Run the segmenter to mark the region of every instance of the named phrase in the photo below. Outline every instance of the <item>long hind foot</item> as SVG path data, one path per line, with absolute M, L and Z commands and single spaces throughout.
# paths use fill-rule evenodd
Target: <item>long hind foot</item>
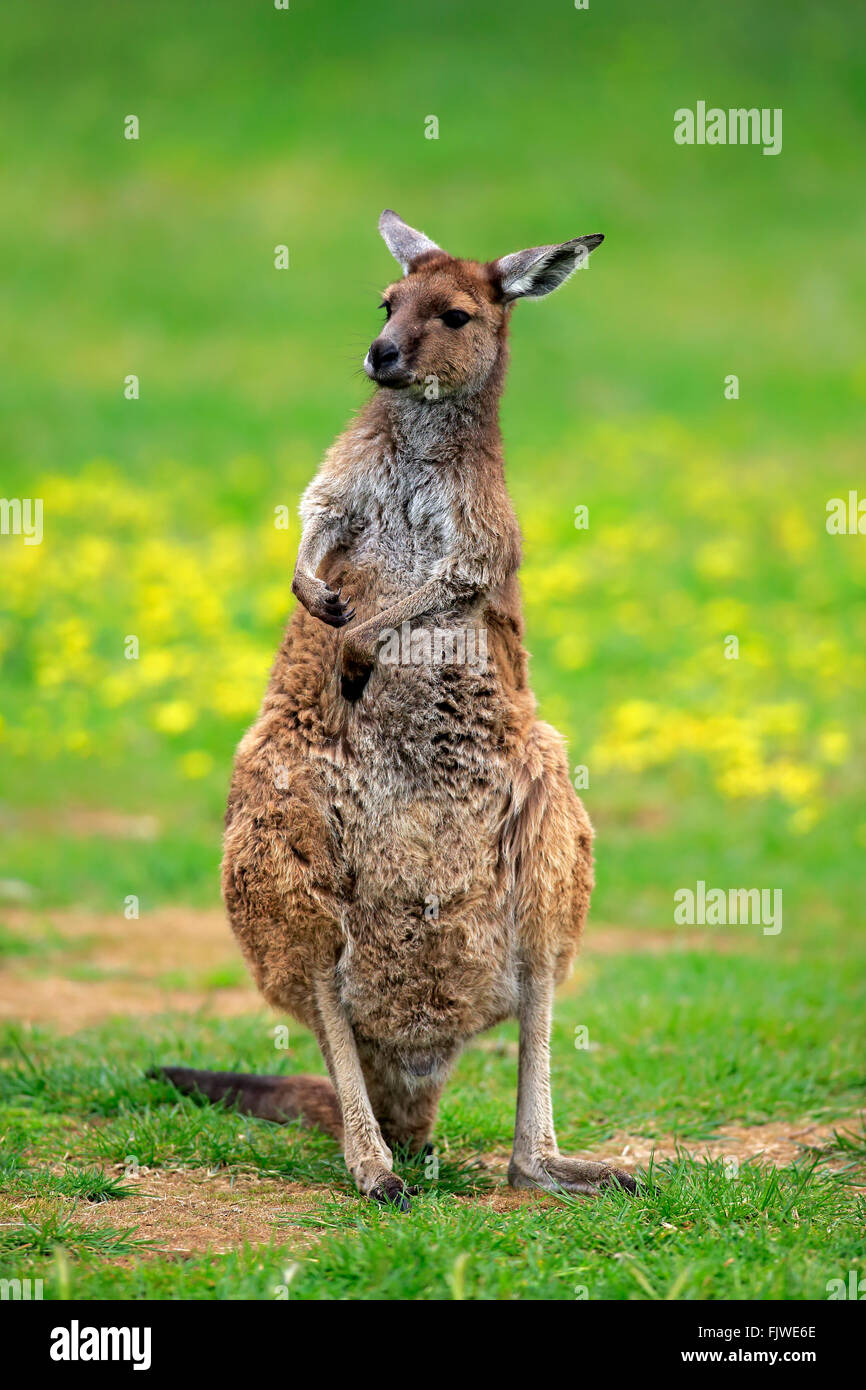
M 556 1156 L 523 1163 L 512 1160 L 508 1172 L 508 1181 L 514 1188 L 534 1188 L 549 1191 L 565 1191 L 590 1196 L 600 1196 L 605 1189 L 618 1187 L 630 1193 L 638 1192 L 638 1185 L 631 1175 L 606 1163 L 561 1156 Z

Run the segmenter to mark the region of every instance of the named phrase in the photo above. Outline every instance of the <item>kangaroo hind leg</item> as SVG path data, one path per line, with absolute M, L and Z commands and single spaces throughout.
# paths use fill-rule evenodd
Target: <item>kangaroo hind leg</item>
M 575 954 L 586 915 L 593 882 L 590 822 L 571 785 L 563 742 L 551 727 L 538 722 L 528 737 L 525 758 L 515 779 L 511 805 L 504 829 L 504 858 L 511 868 L 520 966 L 518 1015 L 520 1031 L 516 1128 L 508 1176 L 511 1186 L 561 1189 L 591 1195 L 612 1184 L 633 1192 L 637 1188 L 632 1176 L 607 1164 L 560 1155 L 554 1128 L 550 1082 L 550 1033 L 554 987 Z
M 405 1185 L 393 1172 L 391 1151 L 384 1139 L 372 1107 L 352 1026 L 339 997 L 333 971 L 318 972 L 315 982 L 315 996 L 319 1025 L 319 1040 L 342 1111 L 344 1134 L 343 1140 L 345 1161 L 360 1192 L 381 1203 L 394 1206 L 399 1211 L 409 1211 L 410 1204 Z

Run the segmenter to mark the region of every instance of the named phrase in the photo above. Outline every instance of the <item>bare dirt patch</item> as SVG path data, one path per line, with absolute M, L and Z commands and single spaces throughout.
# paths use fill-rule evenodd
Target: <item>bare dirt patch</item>
M 40 914 L 8 908 L 2 916 L 10 931 L 39 940 L 47 929 L 52 935 L 52 949 L 6 959 L 0 977 L 0 1017 L 34 1024 L 47 1023 L 67 1033 L 120 1016 L 199 1011 L 226 1016 L 263 1010 L 262 1000 L 251 983 L 245 980 L 238 953 L 223 911 L 197 911 L 184 908 L 167 908 L 144 914 L 137 920 L 126 920 L 122 915 L 68 911 Z M 208 983 L 214 971 L 232 982 L 225 987 Z M 79 978 L 83 967 L 91 978 Z
M 302 1254 L 320 1238 L 320 1231 L 290 1225 L 291 1219 L 315 1213 L 323 1201 L 333 1199 L 335 1194 L 324 1187 L 242 1174 L 211 1173 L 206 1170 L 143 1170 L 137 1179 L 125 1179 L 135 1190 L 124 1201 L 95 1204 L 78 1202 L 75 1217 L 85 1226 L 136 1226 L 136 1238 L 153 1242 L 153 1247 L 142 1251 L 142 1257 L 171 1254 L 182 1257 L 209 1251 L 218 1254 L 236 1250 L 245 1243 L 264 1246 L 273 1241 Z
M 594 927 L 590 924 L 587 928 L 581 944 L 581 958 L 622 954 L 655 954 L 695 951 L 725 954 L 752 950 L 761 939 L 760 928 L 739 927 L 690 930 L 679 927 L 665 929 L 628 927 L 600 924 Z
M 653 1156 L 657 1160 L 673 1158 L 680 1152 L 693 1158 L 734 1159 L 741 1165 L 752 1159 L 779 1167 L 789 1165 L 828 1144 L 836 1131 L 854 1131 L 866 1121 L 866 1112 L 832 1122 L 819 1122 L 808 1119 L 797 1121 L 775 1121 L 753 1126 L 727 1124 L 723 1131 L 709 1139 L 698 1140 L 670 1135 L 651 1137 L 617 1133 L 597 1151 L 581 1151 L 572 1155 L 596 1161 L 607 1161 L 627 1171 L 646 1167 Z M 508 1155 L 504 1150 L 483 1155 L 484 1165 L 493 1173 L 504 1178 L 508 1164 Z M 825 1165 L 832 1171 L 842 1171 L 851 1161 L 842 1153 L 829 1156 Z
M 118 1017 L 149 1016 L 170 1012 L 200 1013 L 224 1016 L 247 1014 L 261 1009 L 261 999 L 254 991 L 241 988 L 207 991 L 165 989 L 127 981 L 77 981 L 54 975 L 38 977 L 17 972 L 0 975 L 0 1019 L 17 1021 L 29 1024 L 49 1024 L 63 1032 L 74 1032 Z
M 121 912 L 99 914 L 76 909 L 49 911 L 41 914 L 8 908 L 3 917 L 13 932 L 38 934 L 46 925 L 59 935 L 72 951 L 83 942 L 87 944 L 87 958 L 91 963 L 109 968 L 124 968 L 143 976 L 151 976 L 170 969 L 202 969 L 238 959 L 238 953 L 225 913 L 220 909 L 197 910 L 185 907 L 170 907 L 142 913 L 140 918 L 128 921 Z
M 67 806 L 62 808 L 19 809 L 3 815 L 3 823 L 16 830 L 39 831 L 51 835 L 59 834 L 81 839 L 102 838 L 152 842 L 160 833 L 160 821 L 152 814 L 126 814 L 110 809 L 103 809 L 84 806 Z
M 710 1139 L 698 1141 L 667 1136 L 653 1140 L 642 1136 L 615 1135 L 606 1148 L 608 1157 L 615 1157 L 617 1164 L 627 1169 L 646 1164 L 654 1152 L 656 1158 L 673 1158 L 678 1148 L 694 1157 L 734 1158 L 739 1164 L 756 1159 L 779 1166 L 789 1165 L 813 1150 L 824 1147 L 832 1138 L 834 1131 L 853 1128 L 865 1118 L 861 1115 L 830 1123 L 821 1123 L 810 1120 L 792 1121 L 774 1121 L 754 1126 L 727 1124 L 722 1132 Z M 838 1170 L 846 1166 L 849 1161 L 841 1155 L 829 1159 L 827 1167 Z
M 491 1192 L 457 1199 L 475 1206 L 482 1206 L 498 1214 L 509 1214 L 525 1206 L 535 1206 L 555 1203 L 557 1199 L 552 1195 L 539 1190 L 523 1189 L 518 1190 L 504 1185 Z
M 130 921 L 121 915 L 69 910 L 39 913 L 20 906 L 9 906 L 2 915 L 10 931 L 38 940 L 47 929 L 53 934 L 51 950 L 7 958 L 0 973 L 0 1018 L 35 1024 L 47 1023 L 67 1033 L 122 1015 L 146 1016 L 169 1011 L 200 1011 L 226 1016 L 263 1010 L 261 998 L 246 979 L 226 917 L 221 909 L 162 908 Z M 594 957 L 622 953 L 660 953 L 695 949 L 722 953 L 752 949 L 754 941 L 745 933 L 626 928 L 601 924 L 587 931 L 581 958 L 590 965 Z M 209 984 L 209 975 L 223 975 L 224 983 Z M 126 833 L 136 833 L 136 826 L 127 826 Z

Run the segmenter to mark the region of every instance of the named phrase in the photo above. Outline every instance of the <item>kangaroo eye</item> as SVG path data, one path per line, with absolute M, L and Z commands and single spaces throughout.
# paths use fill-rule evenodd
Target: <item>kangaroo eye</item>
M 386 314 L 386 320 L 390 318 L 392 310 L 391 311 L 391 306 L 387 301 L 382 301 L 378 307 L 385 310 Z
M 441 321 L 450 328 L 455 329 L 461 328 L 472 317 L 467 312 L 456 309 L 452 309 L 447 311 L 440 315 Z

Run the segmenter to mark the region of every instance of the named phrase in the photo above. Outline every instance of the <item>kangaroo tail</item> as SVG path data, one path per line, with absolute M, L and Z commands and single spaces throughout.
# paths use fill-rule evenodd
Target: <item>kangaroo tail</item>
M 167 1066 L 153 1068 L 147 1074 L 152 1078 L 168 1080 L 180 1091 L 186 1094 L 198 1094 L 211 1101 L 225 1100 L 244 1113 L 280 1123 L 298 1119 L 331 1135 L 342 1142 L 343 1136 L 342 1112 L 334 1088 L 326 1078 L 306 1075 L 292 1076 L 259 1075 L 199 1070 L 183 1067 Z

